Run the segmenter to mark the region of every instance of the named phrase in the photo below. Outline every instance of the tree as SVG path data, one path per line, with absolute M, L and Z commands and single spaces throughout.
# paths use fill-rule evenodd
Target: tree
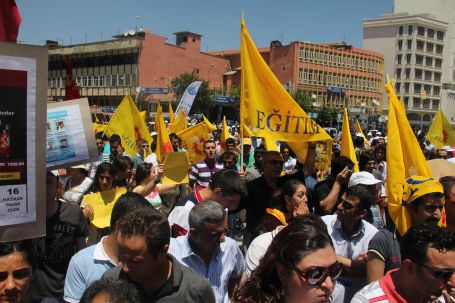
M 210 90 L 208 84 L 210 83 L 207 81 L 203 81 L 198 91 L 192 107 L 189 114 L 202 113 L 208 115 L 210 104 L 210 96 L 212 95 L 212 91 Z M 177 100 L 180 100 L 184 93 L 186 89 L 192 82 L 196 81 L 200 81 L 200 79 L 194 70 L 193 72 L 189 73 L 186 72 L 179 76 L 171 80 L 171 87 Z
M 302 90 L 297 90 L 292 96 L 293 98 L 305 112 L 310 112 L 312 109 L 312 102 L 314 101 L 311 94 L 307 92 L 303 92 Z

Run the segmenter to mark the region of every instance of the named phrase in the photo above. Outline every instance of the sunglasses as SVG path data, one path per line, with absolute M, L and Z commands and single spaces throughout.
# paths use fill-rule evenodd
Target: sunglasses
M 445 282 L 449 281 L 454 273 L 455 273 L 455 269 L 435 269 L 424 264 L 415 262 L 413 261 L 415 263 L 430 270 L 435 277 Z
M 307 281 L 308 284 L 313 285 L 320 285 L 325 281 L 327 277 L 330 277 L 332 281 L 336 280 L 341 274 L 343 268 L 341 263 L 336 262 L 327 268 L 323 267 L 313 267 L 304 272 L 299 269 L 295 266 L 291 265 L 286 265 L 300 275 L 303 279 Z
M 282 166 L 284 165 L 284 161 L 280 160 L 269 160 L 268 162 L 272 165 L 276 166 L 277 165 Z

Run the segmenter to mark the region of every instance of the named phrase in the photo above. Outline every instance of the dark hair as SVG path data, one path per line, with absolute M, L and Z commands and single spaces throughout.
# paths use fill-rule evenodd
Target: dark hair
M 152 152 L 155 152 L 157 147 L 157 136 L 155 135 L 153 136 L 152 137 L 152 142 L 150 144 L 150 148 Z
M 280 145 L 280 153 L 283 153 L 284 150 L 287 149 L 290 151 L 291 150 L 289 146 L 286 142 L 282 142 Z
M 134 164 L 132 160 L 128 156 L 120 155 L 114 159 L 113 162 L 112 166 L 113 172 L 115 177 L 119 171 L 125 171 L 129 168 L 133 168 L 134 166 Z
M 207 144 L 215 144 L 216 146 L 216 143 L 212 140 L 206 140 L 205 142 L 204 140 L 203 147 L 205 149 Z
M 234 302 L 280 302 L 282 299 L 282 292 L 283 286 L 278 275 L 278 267 L 288 268 L 290 266 L 294 266 L 302 260 L 303 258 L 317 250 L 322 249 L 328 246 L 333 247 L 332 239 L 328 234 L 326 226 L 320 217 L 312 214 L 299 216 L 290 222 L 288 226 L 281 230 L 273 240 L 262 259 L 258 267 L 252 272 L 249 280 L 240 288 L 234 294 Z
M 105 141 L 109 139 L 108 138 L 104 133 L 105 132 L 98 132 L 97 134 L 96 132 L 95 138 L 98 139 Z
M 240 176 L 238 173 L 232 170 L 222 170 L 224 171 L 219 171 L 213 174 L 211 181 L 209 184 L 210 189 L 220 188 L 223 196 L 239 195 L 243 197 L 246 193 L 246 184 L 244 180 Z
M 402 239 L 400 247 L 401 247 L 401 256 L 402 260 L 409 259 L 416 263 L 424 264 L 427 260 L 427 252 L 429 247 L 436 249 L 442 252 L 455 250 L 455 238 L 453 232 L 446 232 L 434 223 L 426 223 L 413 226 L 406 232 Z
M 14 253 L 15 252 L 21 253 L 26 261 L 32 268 L 34 270 L 37 265 L 38 260 L 38 256 L 36 244 L 36 239 L 25 239 L 27 240 L 13 241 L 2 243 L 0 243 L 0 257 L 6 256 Z
M 255 156 L 260 153 L 264 155 L 267 151 L 265 148 L 261 147 L 257 147 L 254 151 L 254 156 Z
M 223 153 L 220 157 L 220 158 L 224 160 L 224 158 L 229 157 L 229 158 L 233 157 L 231 158 L 237 159 L 237 155 L 233 152 L 231 151 L 227 151 Z
M 127 192 L 119 197 L 115 203 L 112 210 L 110 221 L 110 227 L 113 231 L 116 223 L 122 218 L 133 211 L 140 208 L 153 207 L 144 197 L 136 193 L 131 192 Z
M 452 188 L 455 184 L 455 176 L 444 176 L 439 179 L 439 182 L 442 184 L 444 192 L 445 198 L 447 199 Z
M 139 164 L 136 169 L 136 173 L 135 177 L 136 183 L 137 185 L 141 183 L 143 180 L 149 176 L 151 172 L 154 168 L 152 163 L 148 163 L 144 162 L 140 164 Z
M 354 140 L 353 144 L 355 147 L 359 147 L 363 145 L 364 143 L 364 137 L 361 137 L 356 135 L 355 137 L 354 135 Z
M 99 175 L 103 173 L 108 172 L 112 177 L 112 182 L 114 182 L 114 172 L 112 166 L 109 162 L 103 162 L 98 165 L 94 178 L 94 182 L 92 184 L 90 191 L 95 193 L 100 191 L 100 188 L 98 180 Z
M 170 133 L 169 136 L 169 138 L 170 140 L 177 139 L 178 141 L 179 137 L 178 135 L 174 133 Z
M 84 292 L 80 300 L 81 303 L 92 303 L 95 297 L 99 294 L 105 294 L 109 297 L 107 302 L 114 303 L 137 303 L 144 302 L 141 297 L 135 285 L 130 282 L 126 280 L 120 279 L 101 279 L 92 283 Z
M 276 156 L 282 158 L 282 156 L 280 152 L 276 151 L 266 151 L 266 152 L 263 157 L 263 163 L 266 163 L 269 159 L 270 158 L 274 156 Z
M 359 169 L 360 171 L 364 170 L 364 168 L 369 164 L 367 163 L 375 159 L 372 153 L 368 151 L 364 151 L 360 153 L 359 160 Z
M 117 143 L 121 144 L 121 139 L 119 135 L 118 134 L 114 134 L 109 138 L 109 142 L 110 144 Z
M 235 146 L 235 140 L 232 138 L 227 138 L 225 142 L 226 146 L 228 144 L 234 144 Z
M 374 202 L 374 197 L 370 191 L 363 186 L 359 184 L 351 187 L 348 187 L 345 193 L 347 195 L 345 196 L 356 197 L 359 199 L 359 203 L 358 208 L 361 210 L 366 209 L 364 210 L 369 210 L 371 207 L 373 200 Z
M 120 232 L 122 236 L 128 238 L 134 236 L 143 236 L 146 242 L 149 254 L 154 254 L 160 252 L 164 247 L 164 246 L 169 244 L 170 240 L 170 229 L 168 221 L 164 215 L 152 207 L 144 208 L 137 209 L 123 217 L 117 222 L 116 229 L 116 233 Z
M 354 164 L 351 160 L 351 159 L 345 156 L 341 156 L 334 158 L 331 164 L 331 175 L 334 179 L 347 165 L 348 169 L 352 170 L 354 166 Z
M 276 205 L 279 206 L 285 206 L 285 198 L 286 196 L 291 197 L 293 196 L 297 189 L 300 185 L 304 185 L 302 182 L 296 179 L 292 179 L 287 181 L 274 193 L 275 197 Z

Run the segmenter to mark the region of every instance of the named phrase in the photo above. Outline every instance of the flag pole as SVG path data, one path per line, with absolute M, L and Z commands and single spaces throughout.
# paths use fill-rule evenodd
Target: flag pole
M 239 119 L 240 117 L 239 126 L 240 144 L 240 164 L 239 171 L 243 171 L 243 136 L 244 138 L 243 129 L 243 117 L 242 110 L 243 106 L 242 105 L 245 100 L 244 99 L 244 95 L 243 82 L 245 81 L 244 76 L 244 66 L 242 66 L 242 50 L 241 53 L 241 84 L 240 104 L 240 108 Z M 241 50 L 243 46 L 243 33 L 242 22 L 244 22 L 244 13 L 242 9 L 241 16 L 241 35 L 240 33 L 241 41 Z

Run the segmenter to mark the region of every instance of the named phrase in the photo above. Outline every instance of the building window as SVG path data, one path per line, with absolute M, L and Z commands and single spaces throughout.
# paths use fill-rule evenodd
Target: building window
M 407 40 L 407 49 L 410 50 L 412 49 L 412 40 Z
M 395 84 L 395 88 L 397 93 L 400 93 L 401 87 L 400 82 L 396 82 Z
M 427 43 L 426 47 L 426 51 L 429 52 L 431 52 L 432 53 L 434 48 L 434 44 L 432 43 Z
M 424 85 L 424 91 L 426 95 L 430 95 L 431 93 L 431 85 Z
M 402 50 L 403 45 L 403 41 L 401 40 L 399 40 L 398 43 L 398 49 L 401 50 Z
M 402 60 L 402 55 L 401 54 L 397 56 L 397 63 L 400 64 L 401 64 Z
M 435 72 L 434 75 L 434 81 L 436 82 L 440 82 L 441 78 L 441 73 L 437 72 Z
M 415 78 L 418 79 L 422 79 L 422 70 L 420 69 L 415 69 Z
M 430 38 L 434 38 L 434 30 L 432 29 L 427 29 L 427 37 Z
M 441 45 L 437 44 L 436 47 L 436 53 L 438 54 L 442 54 L 443 52 L 443 45 Z
M 425 65 L 431 67 L 433 64 L 433 58 L 431 57 L 426 57 L 425 60 Z
M 299 52 L 299 60 L 302 61 L 303 61 L 304 55 L 305 53 L 303 48 L 301 48 Z
M 408 26 L 408 35 L 412 35 L 413 31 L 413 27 L 411 26 L 412 25 Z
M 432 100 L 432 108 L 433 110 L 437 110 L 439 107 L 439 100 Z
M 427 81 L 431 81 L 432 76 L 432 72 L 430 71 L 425 71 L 425 80 Z
M 411 54 L 407 54 L 406 57 L 406 62 L 407 64 L 411 64 L 411 60 L 412 56 Z
M 420 40 L 417 40 L 417 49 L 419 50 L 423 50 L 424 48 L 424 42 Z
M 420 25 L 417 29 L 417 34 L 420 36 L 424 36 L 425 34 L 425 29 L 424 27 L 420 27 Z
M 397 80 L 398 79 L 402 78 L 401 77 L 401 68 L 397 68 L 396 73 Z
M 410 78 L 411 70 L 410 68 L 406 68 L 405 73 L 406 80 L 407 79 L 409 79 Z
M 414 83 L 414 94 L 419 94 L 421 92 L 422 86 L 422 85 L 418 83 Z
M 405 93 L 409 93 L 410 87 L 410 83 L 406 83 L 404 84 L 405 92 Z
M 423 56 L 421 55 L 416 55 L 416 64 L 422 65 L 423 63 Z
M 421 106 L 425 109 L 429 109 L 430 105 L 430 99 L 427 99 L 423 100 L 423 106 Z
M 403 35 L 403 26 L 400 26 L 399 29 L 399 34 L 400 36 Z
M 433 89 L 433 95 L 435 96 L 439 96 L 440 94 L 440 88 L 441 90 L 440 86 L 434 86 Z
M 420 98 L 413 98 L 413 108 L 420 108 Z
M 442 64 L 442 59 L 435 59 L 435 67 L 440 68 L 441 68 Z
M 440 31 L 438 31 L 437 34 L 437 39 L 439 40 L 443 40 L 444 38 L 444 32 Z
M 408 108 L 409 101 L 409 97 L 404 97 L 404 102 L 405 108 Z

